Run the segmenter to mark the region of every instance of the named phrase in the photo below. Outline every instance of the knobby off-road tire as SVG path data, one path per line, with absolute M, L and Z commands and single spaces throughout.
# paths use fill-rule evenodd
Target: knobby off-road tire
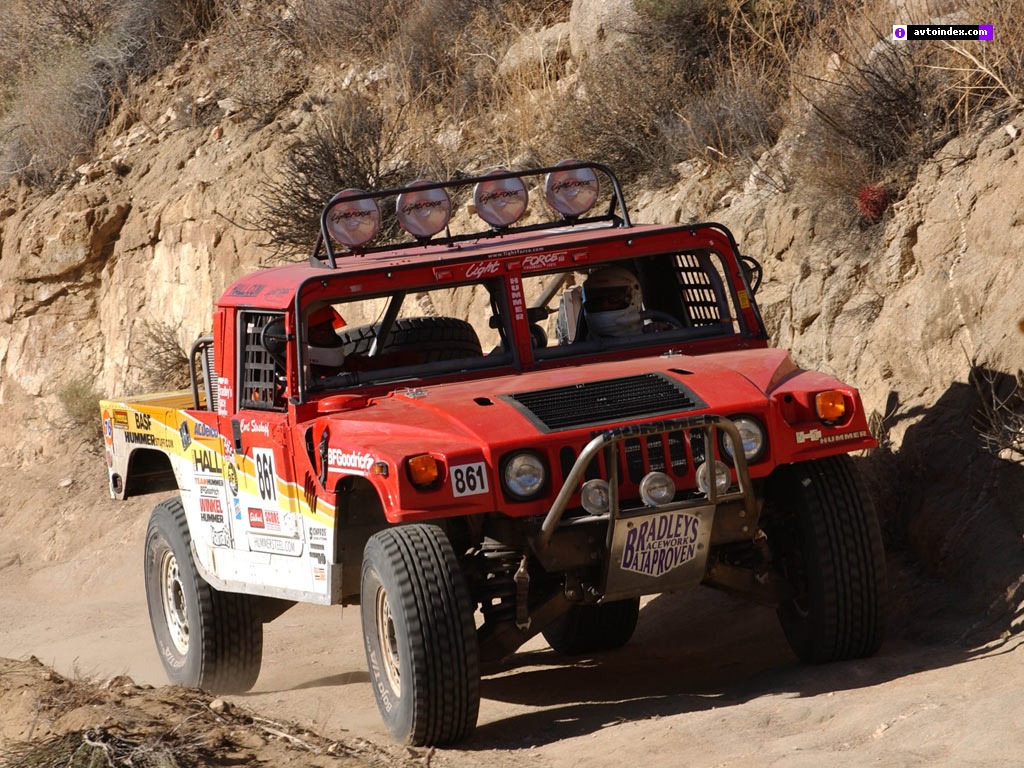
M 380 349 L 380 353 L 408 350 L 421 354 L 425 363 L 460 359 L 482 355 L 481 344 L 472 325 L 464 320 L 444 317 L 415 317 L 395 320 L 388 344 Z M 368 355 L 380 326 L 367 325 L 342 329 L 339 334 L 343 341 L 345 355 Z
M 263 641 L 263 624 L 254 601 L 250 596 L 218 591 L 205 582 L 198 573 L 191 555 L 191 539 L 181 501 L 176 498 L 157 505 L 150 518 L 145 545 L 145 585 L 151 623 L 158 651 L 169 679 L 174 684 L 201 688 L 213 692 L 234 693 L 249 690 L 255 683 L 260 671 Z
M 363 635 L 374 694 L 383 719 L 397 741 L 418 746 L 451 744 L 467 737 L 475 729 L 480 701 L 478 648 L 473 619 L 474 606 L 451 545 L 441 529 L 428 525 L 408 525 L 381 531 L 369 539 L 364 551 L 361 587 L 361 608 Z
M 545 639 L 557 653 L 567 656 L 575 656 L 612 650 L 622 647 L 631 639 L 637 625 L 639 613 L 639 598 L 630 598 L 596 605 L 574 605 L 564 614 L 546 627 L 542 632 Z
M 797 592 L 795 598 L 778 608 L 780 622 L 791 648 L 804 662 L 819 663 L 870 656 L 879 649 L 884 636 L 887 587 L 885 560 L 880 528 L 872 505 L 849 456 L 836 456 L 779 468 L 770 480 L 769 494 L 776 517 L 768 533 L 774 556 Z

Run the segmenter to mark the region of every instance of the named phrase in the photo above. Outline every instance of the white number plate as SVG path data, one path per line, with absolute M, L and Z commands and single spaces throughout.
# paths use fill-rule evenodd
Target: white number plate
M 450 472 L 453 495 L 457 497 L 487 493 L 489 489 L 485 462 L 453 466 Z

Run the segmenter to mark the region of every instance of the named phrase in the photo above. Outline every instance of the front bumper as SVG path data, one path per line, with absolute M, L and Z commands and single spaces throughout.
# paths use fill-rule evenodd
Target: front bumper
M 532 542 L 534 553 L 548 571 L 601 565 L 601 583 L 591 587 L 590 599 L 612 600 L 674 590 L 698 584 L 704 579 L 711 545 L 723 540 L 752 539 L 756 533 L 760 507 L 742 452 L 737 452 L 734 461 L 735 481 L 725 493 L 716 492 L 714 461 L 717 457 L 718 431 L 724 431 L 736 446 L 741 444 L 739 433 L 730 419 L 712 414 L 614 428 L 601 432 L 586 445 L 574 463 Z M 604 468 L 619 468 L 618 445 L 624 441 L 686 432 L 686 445 L 691 445 L 690 433 L 702 431 L 710 473 L 708 494 L 654 507 L 624 507 L 620 502 L 620 471 L 606 471 L 610 500 L 609 511 L 606 515 L 565 518 L 566 512 L 591 464 L 603 456 Z M 599 525 L 606 525 L 604 542 L 594 541 L 594 532 Z

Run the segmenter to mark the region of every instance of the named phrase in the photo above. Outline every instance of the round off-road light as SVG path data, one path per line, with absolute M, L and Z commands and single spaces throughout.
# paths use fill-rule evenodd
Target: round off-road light
M 477 214 L 486 222 L 495 227 L 507 227 L 514 223 L 525 213 L 528 200 L 528 192 L 522 180 L 517 177 L 494 180 L 483 179 L 474 186 L 473 201 Z M 494 171 L 491 175 L 503 173 L 506 171 Z
M 351 248 L 356 248 L 372 240 L 380 231 L 380 213 L 376 202 L 371 198 L 364 197 L 345 201 L 333 206 L 327 214 L 327 227 L 329 235 L 337 242 Z M 358 195 L 366 195 L 365 191 L 357 189 L 347 189 L 337 194 L 334 199 Z
M 643 477 L 639 486 L 640 495 L 645 504 L 650 507 L 660 506 L 670 503 L 675 495 L 675 485 L 671 478 L 663 472 L 653 471 Z
M 715 483 L 718 494 L 726 493 L 731 483 L 730 470 L 723 461 L 715 460 L 714 464 L 715 472 Z M 707 496 L 710 488 L 710 468 L 708 462 L 704 462 L 696 469 L 696 483 L 699 490 Z
M 540 493 L 546 483 L 547 471 L 544 463 L 538 455 L 530 452 L 515 453 L 505 460 L 502 475 L 505 488 L 511 496 L 521 499 L 529 499 Z
M 396 201 L 396 215 L 401 228 L 418 238 L 428 238 L 441 231 L 447 226 L 451 216 L 451 203 L 449 195 L 443 188 L 434 187 L 426 189 L 411 189 L 399 195 Z M 430 184 L 430 181 L 420 180 L 410 186 L 415 187 Z
M 760 457 L 765 447 L 765 438 L 763 429 L 757 421 L 749 417 L 739 417 L 732 420 L 739 433 L 745 459 L 750 463 Z M 734 449 L 729 434 L 723 431 L 722 434 L 723 438 L 722 447 L 727 456 L 731 459 L 734 457 Z
M 596 201 L 599 193 L 599 185 L 596 173 L 590 168 L 578 168 L 564 171 L 552 171 L 546 176 L 544 192 L 546 200 L 549 206 L 567 218 L 574 218 L 580 216 L 590 210 Z M 574 160 L 563 160 L 556 167 L 579 162 Z
M 595 478 L 585 482 L 581 489 L 581 503 L 584 509 L 588 514 L 596 516 L 606 514 L 610 507 L 610 491 L 608 483 L 604 480 Z

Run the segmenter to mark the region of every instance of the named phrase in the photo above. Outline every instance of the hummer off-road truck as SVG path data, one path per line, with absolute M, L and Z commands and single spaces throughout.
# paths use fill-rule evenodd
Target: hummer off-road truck
M 263 626 L 296 603 L 359 604 L 371 683 L 381 713 L 395 739 L 416 745 L 452 743 L 468 736 L 477 724 L 480 665 L 503 659 L 539 632 L 559 655 L 574 656 L 618 649 L 634 634 L 641 596 L 707 585 L 775 607 L 793 652 L 810 663 L 872 655 L 883 641 L 885 569 L 879 526 L 849 453 L 874 447 L 857 390 L 827 374 L 801 369 L 787 352 L 770 348 L 754 294 L 761 271 L 720 224 L 644 225 L 631 223 L 618 180 L 601 164 L 570 161 L 558 165 L 371 192 L 346 189 L 324 207 L 309 262 L 260 270 L 228 286 L 213 312 L 212 333 L 192 346 L 192 390 L 101 402 L 112 496 L 177 490 L 151 514 L 145 545 L 145 584 L 156 644 L 171 682 L 219 691 L 244 691 L 255 684 L 261 665 Z

